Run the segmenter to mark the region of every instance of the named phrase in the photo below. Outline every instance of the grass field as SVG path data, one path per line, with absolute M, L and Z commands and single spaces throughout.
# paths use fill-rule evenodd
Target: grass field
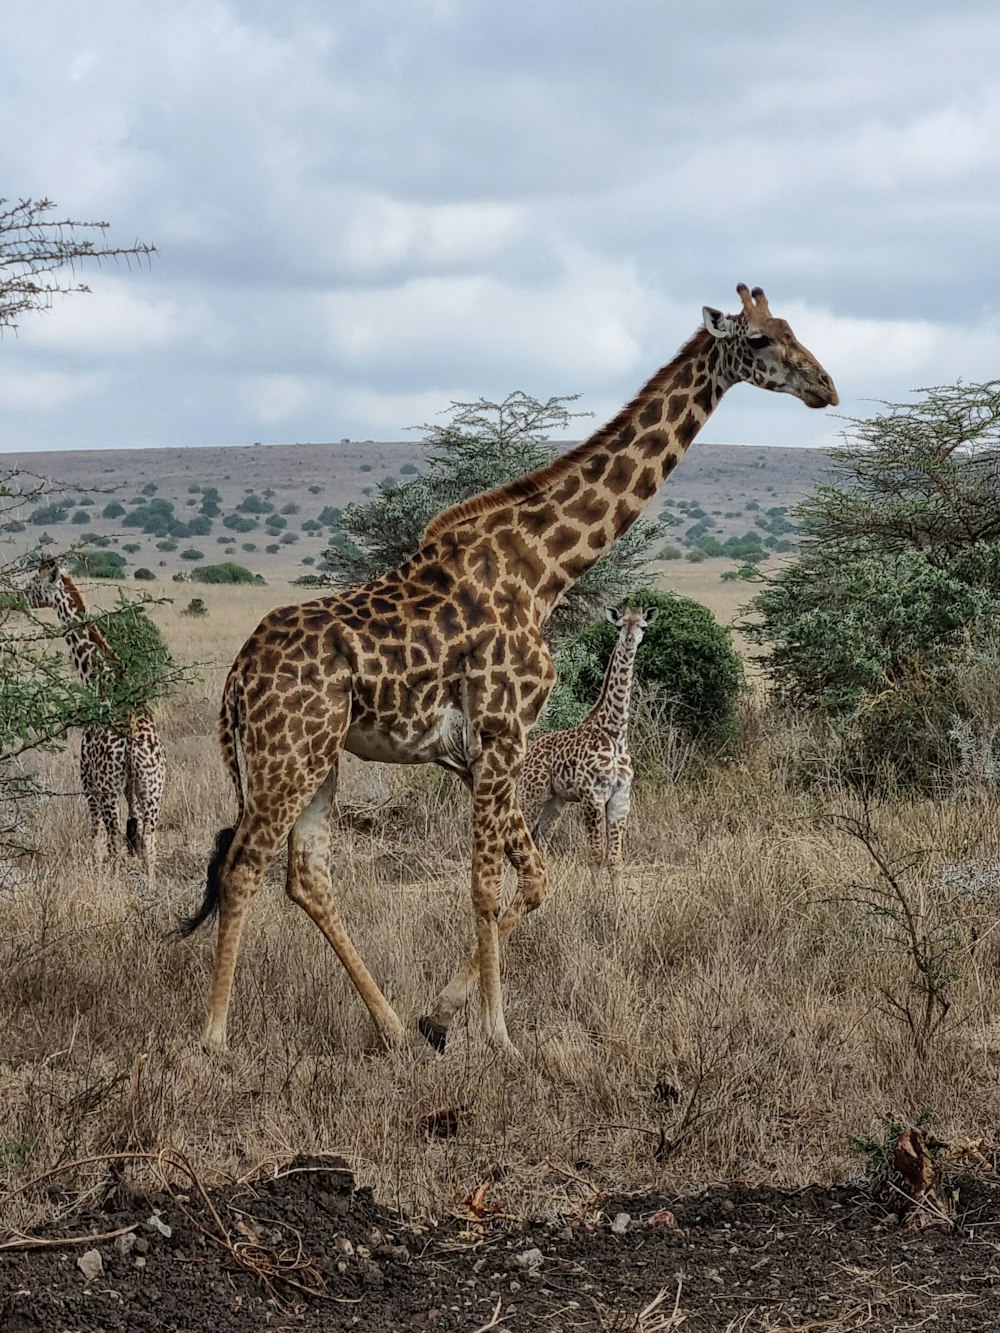
M 547 1182 L 549 1160 L 614 1190 L 680 1189 L 719 1180 L 803 1184 L 859 1171 L 848 1139 L 878 1126 L 878 1117 L 930 1111 L 945 1140 L 988 1134 L 995 1121 L 1000 999 L 995 912 L 990 899 L 931 884 L 941 864 L 992 858 L 1000 831 L 995 802 L 972 792 L 937 802 L 898 800 L 871 813 L 890 857 L 926 853 L 893 897 L 865 849 L 835 819 L 858 808 L 832 768 L 823 781 L 803 782 L 819 743 L 801 727 L 751 706 L 742 747 L 727 763 L 694 766 L 672 785 L 641 783 L 627 838 L 626 904 L 622 913 L 583 862 L 578 823 L 568 816 L 550 846 L 551 895 L 511 941 L 503 978 L 510 1030 L 527 1059 L 514 1068 L 487 1052 L 471 1010 L 443 1056 L 394 1057 L 374 1051 L 366 1012 L 315 927 L 284 898 L 282 868 L 275 864 L 249 918 L 235 986 L 228 1057 L 210 1059 L 198 1046 L 212 945 L 209 930 L 180 945 L 164 938 L 173 919 L 199 902 L 213 833 L 233 818 L 233 800 L 213 736 L 221 681 L 237 648 L 264 610 L 301 590 L 198 588 L 210 611 L 203 620 L 179 615 L 187 595 L 154 612 L 177 658 L 204 663 L 202 680 L 159 710 L 170 764 L 157 883 L 152 891 L 130 868 L 101 869 L 91 862 L 72 748 L 43 762 L 57 795 L 38 814 L 39 853 L 16 887 L 0 895 L 0 1165 L 10 1188 L 63 1163 L 139 1146 L 183 1148 L 206 1180 L 237 1176 L 300 1151 L 341 1151 L 384 1201 L 435 1214 L 487 1179 L 501 1208 L 514 1213 L 557 1212 L 564 1201 Z M 444 983 L 471 946 L 465 789 L 438 771 L 390 769 L 345 760 L 334 881 L 354 941 L 400 1014 L 411 1020 Z M 669 579 L 728 619 L 748 590 L 675 561 Z M 8 1196 L 6 1225 L 26 1225 L 59 1202 L 38 1189 Z M 459 1133 L 445 1140 L 427 1136 L 420 1121 L 443 1108 L 461 1108 Z M 104 1168 L 82 1164 L 71 1176 L 78 1193 Z M 946 1015 L 926 1009 L 929 983 L 949 1004 Z M 914 964 L 929 951 L 935 960 L 932 980 Z

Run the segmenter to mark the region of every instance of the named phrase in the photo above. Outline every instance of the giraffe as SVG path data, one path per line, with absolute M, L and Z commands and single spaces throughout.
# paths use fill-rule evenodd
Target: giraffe
M 519 807 L 536 843 L 542 833 L 556 822 L 567 803 L 581 802 L 589 852 L 596 867 L 608 864 L 613 884 L 618 889 L 624 826 L 629 814 L 633 771 L 628 745 L 628 718 L 635 657 L 646 628 L 656 620 L 658 608 L 627 607 L 624 611 L 608 609 L 607 618 L 620 632 L 607 667 L 598 701 L 581 723 L 569 729 L 543 734 L 528 747 L 517 788 Z
M 152 881 L 155 871 L 155 838 L 165 778 L 165 760 L 154 719 L 143 709 L 134 709 L 120 725 L 91 725 L 84 729 L 81 741 L 80 764 L 82 785 L 89 809 L 94 852 L 99 860 L 117 855 L 119 801 L 124 792 L 128 808 L 125 842 L 128 852 L 140 855 L 146 876 Z M 50 607 L 55 610 L 77 675 L 98 694 L 112 684 L 121 669 L 120 661 L 96 625 L 86 622 L 87 609 L 82 595 L 71 576 L 48 557 L 40 561 L 24 592 L 32 608 Z
M 277 609 L 267 614 L 240 649 L 224 684 L 219 729 L 221 750 L 235 790 L 238 819 L 216 837 L 201 905 L 176 931 L 187 936 L 215 914 L 219 917 L 203 1041 L 208 1049 L 223 1049 L 239 944 L 249 903 L 282 842 L 287 844 L 286 894 L 312 918 L 344 965 L 386 1046 L 406 1044 L 404 1026 L 359 955 L 337 910 L 331 878 L 331 814 L 342 750 L 369 760 L 398 763 L 433 762 L 461 776 L 472 793 L 471 882 L 476 951 L 418 1021 L 419 1031 L 437 1050 L 478 979 L 485 1036 L 491 1045 L 516 1057 L 505 1023 L 500 983 L 499 949 L 522 918 L 541 904 L 547 885 L 544 863 L 516 801 L 516 786 L 528 738 L 556 676 L 543 634 L 544 622 L 564 594 L 627 530 L 674 468 L 725 392 L 739 381 L 795 396 L 814 409 L 839 402 L 832 379 L 783 320 L 773 317 L 763 291 L 738 285 L 742 309 L 732 316 L 706 306 L 697 332 L 610 423 L 545 467 L 444 510 L 428 525 L 417 553 L 399 568 L 367 585 Z M 501 915 L 500 900 L 504 856 L 517 872 L 516 894 Z

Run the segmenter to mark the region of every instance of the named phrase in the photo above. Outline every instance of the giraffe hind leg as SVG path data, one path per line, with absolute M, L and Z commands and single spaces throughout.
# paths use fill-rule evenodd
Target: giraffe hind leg
M 399 1017 L 386 999 L 355 947 L 343 923 L 334 901 L 330 870 L 331 858 L 330 814 L 337 788 L 337 770 L 335 766 L 311 801 L 299 815 L 289 835 L 286 891 L 290 899 L 305 911 L 320 930 L 339 958 L 366 1007 L 383 1042 L 390 1047 L 404 1045 L 405 1032 Z

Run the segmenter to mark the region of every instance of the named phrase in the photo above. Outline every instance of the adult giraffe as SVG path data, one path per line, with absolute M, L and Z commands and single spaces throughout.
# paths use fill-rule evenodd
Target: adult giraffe
M 127 813 L 125 842 L 129 853 L 138 853 L 150 881 L 155 873 L 155 838 L 165 780 L 165 758 L 158 731 L 151 715 L 139 707 L 117 724 L 86 726 L 81 737 L 80 765 L 82 786 L 88 804 L 95 856 L 115 858 L 118 848 L 118 819 L 121 796 L 126 797 Z M 50 607 L 55 610 L 76 672 L 98 695 L 110 692 L 123 665 L 97 626 L 87 619 L 87 610 L 82 594 L 71 576 L 49 557 L 39 563 L 24 590 L 29 605 L 34 608 Z
M 487 1039 L 512 1052 L 502 1009 L 499 947 L 526 913 L 539 905 L 547 888 L 544 864 L 518 807 L 515 791 L 528 737 L 556 676 L 541 628 L 563 594 L 627 531 L 682 456 L 727 389 L 740 381 L 794 395 L 814 409 L 838 403 L 832 378 L 796 339 L 788 323 L 771 315 L 763 291 L 740 285 L 741 310 L 733 316 L 705 307 L 702 327 L 609 424 L 550 464 L 505 486 L 453 506 L 430 522 L 418 552 L 397 570 L 366 586 L 270 612 L 239 651 L 223 688 L 220 743 L 237 794 L 238 822 L 218 835 L 201 908 L 178 929 L 188 935 L 218 910 L 219 920 L 204 1040 L 209 1047 L 225 1046 L 226 1021 L 239 942 L 248 904 L 281 843 L 288 840 L 287 894 L 309 914 L 340 958 L 386 1044 L 405 1042 L 404 1028 L 356 951 L 337 912 L 330 883 L 330 817 L 341 751 L 384 762 L 434 762 L 461 775 L 472 791 L 472 894 L 477 950 L 418 1024 L 425 1038 L 442 1050 L 451 1021 L 479 977 Z M 501 917 L 499 908 L 504 854 L 518 873 L 515 897 Z M 243 751 L 245 786 L 237 759 L 237 736 Z

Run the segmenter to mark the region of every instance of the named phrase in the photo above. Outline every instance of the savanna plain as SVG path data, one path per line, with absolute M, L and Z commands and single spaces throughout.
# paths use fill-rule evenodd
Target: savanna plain
M 265 587 L 198 587 L 208 615 L 182 615 L 188 590 L 165 585 L 174 601 L 150 608 L 177 660 L 200 664 L 198 677 L 157 710 L 169 764 L 156 882 L 92 861 L 73 745 L 40 761 L 54 794 L 37 814 L 38 855 L 23 862 L 0 898 L 0 1328 L 337 1328 L 745 1330 L 995 1328 L 1000 1320 L 999 1199 L 993 1181 L 1000 1070 L 999 816 L 994 796 L 973 786 L 935 799 L 889 794 L 867 803 L 842 779 L 832 738 L 769 708 L 759 689 L 745 699 L 738 742 L 724 756 L 697 756 L 670 731 L 647 726 L 632 738 L 638 774 L 620 899 L 586 863 L 581 828 L 571 810 L 549 843 L 550 893 L 505 951 L 507 1023 L 524 1059 L 514 1064 L 488 1051 L 472 1005 L 443 1053 L 386 1054 L 375 1046 L 366 1012 L 318 931 L 283 895 L 283 864 L 274 864 L 251 910 L 237 970 L 227 1056 L 208 1056 L 198 1045 L 213 945 L 210 929 L 177 943 L 167 931 L 200 902 L 213 835 L 233 820 L 234 800 L 214 742 L 218 698 L 231 657 L 267 608 L 311 594 L 275 579 Z M 343 915 L 357 947 L 404 1020 L 418 1016 L 472 947 L 466 790 L 437 770 L 391 768 L 347 759 L 342 770 L 333 879 Z M 941 1185 L 939 1225 L 905 1225 L 873 1185 L 880 1145 L 916 1122 L 946 1145 L 979 1144 Z M 747 593 L 706 565 L 657 567 L 659 583 L 707 601 L 728 622 Z M 88 1282 L 76 1261 L 96 1247 L 104 1276 Z M 111 590 L 84 584 L 95 605 Z

